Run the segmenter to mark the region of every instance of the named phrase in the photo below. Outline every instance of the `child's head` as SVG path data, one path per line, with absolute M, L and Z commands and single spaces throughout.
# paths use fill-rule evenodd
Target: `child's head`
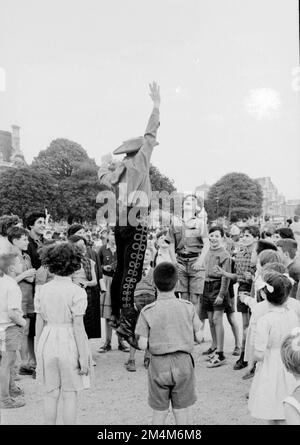
M 258 239 L 260 235 L 259 228 L 256 226 L 246 226 L 242 229 L 240 238 L 243 245 L 247 247 L 249 247 L 253 245 Z
M 12 227 L 22 224 L 18 216 L 16 215 L 4 215 L 0 217 L 0 235 L 7 238 L 8 232 Z
M 46 216 L 44 212 L 32 212 L 26 219 L 26 227 L 31 231 L 38 236 L 40 236 L 44 234 L 45 230 L 45 220 Z
M 73 244 L 79 248 L 83 255 L 85 255 L 87 251 L 87 242 L 85 238 L 81 236 L 75 235 L 73 235 L 69 237 L 69 241 L 72 245 Z
M 282 253 L 283 257 L 284 263 L 288 265 L 295 259 L 297 251 L 298 246 L 297 242 L 293 239 L 285 238 L 287 239 L 280 239 L 277 244 L 278 250 Z
M 277 228 L 272 236 L 272 241 L 277 245 L 280 239 L 288 239 L 286 238 L 294 239 L 294 235 L 292 229 L 288 228 L 279 228 L 278 230 Z
M 23 272 L 23 265 L 21 260 L 17 253 L 12 253 L 5 255 L 1 255 L 0 260 L 0 270 L 6 274 L 14 278 L 15 277 L 19 275 Z
M 178 278 L 178 274 L 177 269 L 172 263 L 167 262 L 163 262 L 155 267 L 153 276 L 155 285 L 160 292 L 170 292 L 174 290 L 176 286 Z
M 186 195 L 183 200 L 183 213 L 190 213 L 194 215 L 197 215 L 201 210 L 203 206 L 203 202 L 201 198 L 196 196 L 197 195 L 189 194 L 191 195 Z
M 289 372 L 294 375 L 295 379 L 300 379 L 300 328 L 298 327 L 293 329 L 292 333 L 285 338 L 281 346 L 281 356 L 283 363 L 287 370 Z
M 67 233 L 67 237 L 69 238 L 74 235 L 79 236 L 85 236 L 86 231 L 85 231 L 84 227 L 80 224 L 73 224 L 68 228 Z
M 222 227 L 218 226 L 214 226 L 209 229 L 209 236 L 210 246 L 212 249 L 216 249 L 219 248 L 222 244 L 224 236 L 224 230 Z
M 286 266 L 282 263 L 276 262 L 266 263 L 262 268 L 261 273 L 261 275 L 264 280 L 264 274 L 271 271 L 275 271 L 281 274 L 287 274 L 287 270 Z
M 26 251 L 28 247 L 29 242 L 28 239 L 28 231 L 22 227 L 14 226 L 8 232 L 8 239 L 11 244 L 22 251 Z
M 274 271 L 269 271 L 264 274 L 264 278 L 266 285 L 263 291 L 267 300 L 272 304 L 276 306 L 280 306 L 285 303 L 289 295 L 292 288 L 292 285 L 290 280 L 287 276 Z
M 81 268 L 82 253 L 80 249 L 76 245 L 66 242 L 62 243 L 56 243 L 43 248 L 40 255 L 42 264 L 47 267 L 50 273 L 61 276 L 69 276 Z
M 251 259 L 251 264 L 253 265 L 257 265 L 258 261 L 258 257 L 262 251 L 267 250 L 272 250 L 277 251 L 277 248 L 273 243 L 260 239 L 257 241 L 256 250 L 255 248 L 252 252 Z
M 273 262 L 283 263 L 282 254 L 281 256 L 280 252 L 272 250 L 273 249 L 265 249 L 267 250 L 263 250 L 258 256 L 258 259 L 257 264 L 258 268 L 262 268 L 263 267 L 268 263 L 275 263 Z

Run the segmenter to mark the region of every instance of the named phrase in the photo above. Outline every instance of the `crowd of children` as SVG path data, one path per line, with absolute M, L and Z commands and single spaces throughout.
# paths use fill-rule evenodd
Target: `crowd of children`
M 228 364 L 224 352 L 224 313 L 230 324 L 235 341 L 235 347 L 232 354 L 239 357 L 233 370 L 246 369 L 242 379 L 252 379 L 248 403 L 251 416 L 274 423 L 300 424 L 300 285 L 300 264 L 298 244 L 291 228 L 276 229 L 269 226 L 262 229 L 252 225 L 239 228 L 235 225 L 228 231 L 217 225 L 208 226 L 205 218 L 200 214 L 201 202 L 195 195 L 188 195 L 184 200 L 182 219 L 172 221 L 171 226 L 152 231 L 148 238 L 141 279 L 134 292 L 134 307 L 139 316 L 135 331 L 139 348 L 145 350 L 144 366 L 148 371 L 149 404 L 153 411 L 153 424 L 165 423 L 170 402 L 178 425 L 188 423 L 189 407 L 196 402 L 194 365 L 192 353 L 194 344 L 203 342 L 204 324 L 208 318 L 211 336 L 211 346 L 203 352 L 208 368 L 216 368 Z M 26 218 L 26 230 L 16 216 L 0 217 L 0 281 L 1 405 L 3 409 L 25 406 L 24 392 L 16 383 L 19 374 L 36 376 L 45 389 L 45 424 L 56 424 L 58 397 L 63 398 L 63 419 L 65 424 L 74 424 L 76 420 L 77 391 L 90 387 L 94 364 L 90 351 L 88 338 L 101 338 L 101 316 L 105 321 L 105 340 L 98 352 L 103 354 L 111 351 L 112 333 L 117 323 L 112 314 L 112 306 L 116 303 L 111 292 L 111 284 L 116 265 L 116 248 L 113 228 L 107 227 L 101 231 L 102 242 L 94 246 L 82 225 L 74 224 L 67 230 L 67 240 L 49 236 L 45 240 L 45 214 L 37 212 Z M 129 354 L 124 370 L 136 372 L 135 350 L 118 337 L 118 350 Z M 243 331 L 240 337 L 235 309 L 241 313 Z

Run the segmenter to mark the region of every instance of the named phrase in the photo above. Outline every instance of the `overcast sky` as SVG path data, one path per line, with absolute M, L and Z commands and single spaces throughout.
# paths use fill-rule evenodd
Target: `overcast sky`
M 300 92 L 292 88 L 292 70 L 299 65 L 297 0 L 42 0 L 0 0 L 0 67 L 5 69 L 7 90 L 0 92 L 0 129 L 9 130 L 11 124 L 21 125 L 21 146 L 28 162 L 56 138 L 63 137 L 79 142 L 98 163 L 102 155 L 112 151 L 126 138 L 142 135 L 151 109 L 151 101 L 148 95 L 148 83 L 156 79 L 162 87 L 161 124 L 158 139 L 161 144 L 154 149 L 153 162 L 163 173 L 174 179 L 179 191 L 189 191 L 205 181 L 211 184 L 228 172 L 239 171 L 254 177 L 270 176 L 277 187 L 289 199 L 300 198 Z

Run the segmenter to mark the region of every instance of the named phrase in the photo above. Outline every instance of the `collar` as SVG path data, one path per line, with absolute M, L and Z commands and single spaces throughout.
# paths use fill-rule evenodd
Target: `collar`
M 158 293 L 157 298 L 157 300 L 169 300 L 176 299 L 176 298 L 175 294 L 171 295 L 167 295 L 165 296 Z
M 54 275 L 54 278 L 52 279 L 59 281 L 72 281 L 72 280 L 71 276 L 64 276 Z

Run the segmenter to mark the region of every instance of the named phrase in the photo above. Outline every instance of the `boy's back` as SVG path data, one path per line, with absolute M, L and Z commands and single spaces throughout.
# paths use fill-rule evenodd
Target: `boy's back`
M 154 355 L 160 355 L 173 353 L 179 351 L 191 353 L 194 345 L 194 334 L 200 330 L 201 323 L 195 311 L 193 304 L 188 301 L 181 299 L 177 299 L 175 295 L 168 297 L 164 297 L 158 296 L 156 301 L 146 306 L 141 312 L 136 328 L 136 334 L 148 339 L 150 353 Z

